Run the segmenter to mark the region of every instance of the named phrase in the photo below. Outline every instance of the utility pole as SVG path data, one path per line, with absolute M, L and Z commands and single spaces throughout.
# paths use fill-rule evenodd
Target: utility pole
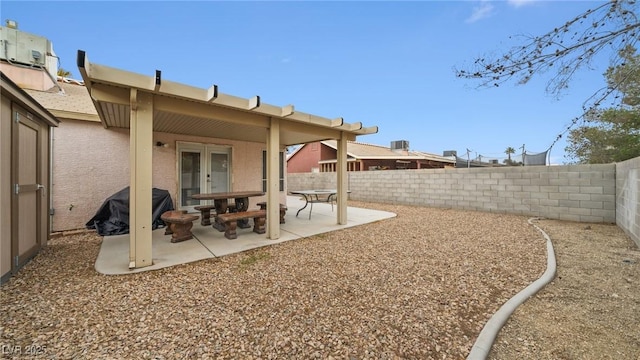
M 522 166 L 526 165 L 525 164 L 525 144 L 523 144 L 521 148 L 522 150 Z
M 470 161 L 469 157 L 471 150 L 470 151 L 467 147 L 466 151 L 467 159 L 467 164 L 468 166 L 466 167 L 470 168 Z

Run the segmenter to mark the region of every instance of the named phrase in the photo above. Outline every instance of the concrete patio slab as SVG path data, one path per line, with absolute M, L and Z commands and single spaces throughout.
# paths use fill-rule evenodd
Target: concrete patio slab
M 153 265 L 137 269 L 129 269 L 129 235 L 106 236 L 103 240 L 96 262 L 95 267 L 98 272 L 107 275 L 128 274 L 159 269 L 209 258 L 218 257 L 270 245 L 364 224 L 395 217 L 396 213 L 352 207 L 347 208 L 347 225 L 338 225 L 334 206 L 333 211 L 330 204 L 315 203 L 309 220 L 309 206 L 296 217 L 296 212 L 304 206 L 304 200 L 294 196 L 288 196 L 287 201 L 288 210 L 285 216 L 285 224 L 280 224 L 280 238 L 276 240 L 267 239 L 265 234 L 257 234 L 252 232 L 252 227 L 247 229 L 237 229 L 238 238 L 231 240 L 225 238 L 223 233 L 210 226 L 201 226 L 197 220 L 192 229 L 194 239 L 178 243 L 170 243 L 170 235 L 164 235 L 165 229 L 158 229 L 152 232 L 152 243 Z

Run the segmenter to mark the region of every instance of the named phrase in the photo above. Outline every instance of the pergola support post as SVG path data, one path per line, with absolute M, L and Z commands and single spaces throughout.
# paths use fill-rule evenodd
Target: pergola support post
M 348 188 L 347 165 L 347 137 L 345 133 L 341 132 L 340 139 L 337 140 L 337 193 L 337 223 L 341 225 L 347 224 L 347 192 Z
M 153 98 L 152 94 L 137 91 L 137 89 L 130 89 L 131 104 L 130 121 L 130 186 L 129 213 L 130 228 L 129 232 L 130 244 L 129 267 L 134 269 L 152 265 L 152 181 L 153 120 Z
M 276 118 L 270 118 L 270 124 L 266 143 L 267 149 L 267 234 L 267 238 L 274 240 L 279 239 L 280 235 L 280 225 L 279 221 L 280 217 L 279 195 L 280 189 L 280 173 L 279 169 L 280 159 L 280 119 Z

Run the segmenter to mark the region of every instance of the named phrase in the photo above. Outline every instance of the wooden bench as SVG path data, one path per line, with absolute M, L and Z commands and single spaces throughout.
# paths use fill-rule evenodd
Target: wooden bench
M 265 219 L 266 220 L 266 210 L 251 210 L 251 211 L 227 213 L 217 215 L 217 222 L 224 224 L 224 236 L 228 239 L 237 239 L 237 234 L 236 229 L 238 220 L 248 219 L 253 218 L 254 222 L 253 232 L 260 234 L 266 233 Z
M 201 205 L 199 206 L 195 206 L 194 209 L 200 211 L 201 215 L 201 225 L 206 226 L 211 225 L 211 210 L 215 209 L 215 205 Z
M 167 211 L 161 215 L 161 220 L 164 221 L 167 226 L 165 233 L 165 235 L 172 234 L 171 242 L 174 243 L 188 240 L 193 238 L 193 234 L 190 232 L 193 225 L 193 221 L 197 220 L 200 217 L 196 215 L 187 214 L 186 211 L 179 211 L 173 210 L 171 211 Z
M 282 204 L 280 204 L 280 224 L 284 224 L 285 222 L 285 216 L 287 209 L 286 205 Z M 266 210 L 267 208 L 267 203 L 265 202 L 260 202 L 256 204 L 260 207 L 261 210 Z

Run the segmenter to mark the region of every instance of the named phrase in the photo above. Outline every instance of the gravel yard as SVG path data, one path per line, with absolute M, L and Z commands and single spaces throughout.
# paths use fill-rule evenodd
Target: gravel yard
M 102 238 L 92 233 L 58 237 L 2 288 L 0 339 L 4 357 L 22 358 L 26 349 L 41 350 L 41 358 L 137 358 L 141 359 L 206 358 L 253 359 L 363 358 L 378 359 L 405 358 L 464 359 L 484 323 L 507 300 L 541 275 L 546 267 L 545 239 L 527 223 L 527 217 L 455 210 L 350 202 L 349 205 L 396 212 L 396 218 L 279 244 L 246 252 L 150 272 L 119 276 L 106 276 L 97 273 L 93 268 Z M 517 353 L 498 353 L 495 358 L 514 358 L 509 354 L 522 354 L 522 344 L 508 337 L 500 339 L 505 348 L 518 347 Z M 635 294 L 636 304 L 634 324 L 638 323 L 638 266 L 636 261 L 630 294 Z M 628 297 L 627 292 L 617 291 L 618 298 Z M 534 353 L 547 344 L 537 344 L 538 348 L 528 349 Z M 557 222 L 562 230 L 568 225 Z
M 556 278 L 536 295 L 518 308 L 506 323 L 493 346 L 489 359 L 635 359 L 640 359 L 640 252 L 633 242 L 616 225 L 596 224 L 586 224 L 547 220 L 543 220 L 538 223 L 552 239 L 558 263 Z

